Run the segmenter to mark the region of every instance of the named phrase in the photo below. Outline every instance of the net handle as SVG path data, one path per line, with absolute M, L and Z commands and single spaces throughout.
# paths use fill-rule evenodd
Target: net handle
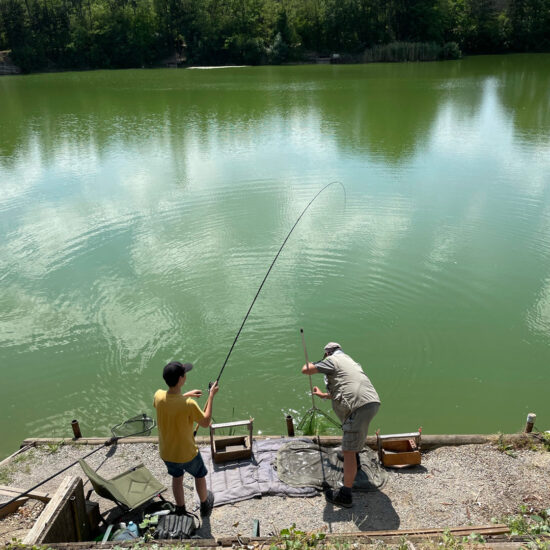
M 78 460 L 75 461 L 52 475 L 30 488 L 25 490 L 5 503 L 0 503 L 0 510 L 1 510 L 17 500 L 25 496 L 72 467 L 78 464 Z M 114 435 L 102 445 L 83 456 L 82 459 L 87 458 L 105 447 L 114 444 L 118 441 L 125 438 L 140 435 L 156 427 L 156 422 L 144 413 L 142 418 L 146 418 L 152 422 L 152 427 L 139 432 L 117 437 Z M 130 420 L 130 419 L 117 425 L 111 429 L 111 432 Z

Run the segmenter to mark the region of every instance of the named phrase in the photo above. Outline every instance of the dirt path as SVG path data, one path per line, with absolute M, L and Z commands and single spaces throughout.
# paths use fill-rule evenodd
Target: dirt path
M 355 494 L 353 509 L 340 509 L 326 503 L 322 495 L 310 498 L 265 497 L 214 508 L 212 516 L 204 522 L 198 534 L 205 538 L 252 534 L 253 521 L 258 518 L 262 535 L 276 534 L 294 524 L 302 531 L 320 530 L 334 533 L 419 528 L 439 528 L 490 524 L 492 520 L 517 513 L 522 504 L 537 510 L 550 508 L 550 453 L 543 449 L 521 449 L 508 453 L 488 444 L 439 448 L 423 454 L 422 465 L 406 470 L 390 470 L 388 483 L 381 491 Z M 92 450 L 89 446 L 64 445 L 58 448 L 47 447 L 33 448 L 19 455 L 17 463 L 0 468 L 0 483 L 23 488 L 28 488 Z M 171 482 L 154 444 L 123 444 L 112 447 L 104 447 L 87 460 L 105 477 L 110 477 L 142 461 L 159 480 L 169 487 Z M 13 536 L 21 540 L 43 505 L 36 503 L 21 509 L 17 518 L 14 514 L 0 521 L 0 542 L 10 541 Z M 85 479 L 80 467 L 76 466 L 42 487 L 41 491 L 54 491 L 65 475 L 77 475 Z M 184 480 L 188 509 L 195 506 L 191 478 Z M 96 497 L 95 492 L 91 498 L 99 500 L 102 513 L 112 507 L 111 503 Z M 85 480 L 85 493 L 89 488 L 89 482 Z M 172 499 L 171 493 L 167 490 L 166 497 Z

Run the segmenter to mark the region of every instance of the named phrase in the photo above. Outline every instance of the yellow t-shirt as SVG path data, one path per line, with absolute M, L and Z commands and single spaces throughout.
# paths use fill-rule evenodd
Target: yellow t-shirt
M 159 450 L 161 458 L 166 461 L 180 463 L 189 462 L 197 455 L 198 451 L 193 434 L 194 422 L 204 419 L 204 413 L 195 401 L 180 394 L 170 394 L 164 390 L 158 390 L 154 396 L 154 406 L 157 412 L 157 422 L 159 433 Z

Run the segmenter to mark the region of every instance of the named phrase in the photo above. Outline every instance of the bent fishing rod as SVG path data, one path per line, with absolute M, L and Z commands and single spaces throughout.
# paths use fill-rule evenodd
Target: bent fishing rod
M 345 188 L 341 182 L 337 181 L 333 181 L 321 189 L 311 200 L 303 210 L 290 230 L 274 258 L 262 281 L 246 314 L 239 329 L 231 346 L 215 382 L 219 382 L 228 361 L 246 322 L 255 303 L 265 283 L 277 260 L 288 240 L 296 227 L 306 212 L 320 194 L 322 194 L 326 189 L 335 184 L 339 184 L 342 188 L 344 192 L 344 200 L 346 196 Z M 209 386 L 213 385 L 212 381 Z
M 344 205 L 346 201 L 346 193 L 344 185 L 338 181 L 333 181 L 325 186 L 319 191 L 317 193 L 305 207 L 290 230 L 274 258 L 261 283 L 243 320 L 220 370 L 215 382 L 210 382 L 208 389 L 210 390 L 213 385 L 219 382 L 225 368 L 241 333 L 254 305 L 265 283 L 277 260 L 290 237 L 296 227 L 309 208 L 318 197 L 320 195 L 328 188 L 335 184 L 339 184 L 341 186 L 344 193 Z M 193 431 L 195 436 L 199 426 Z

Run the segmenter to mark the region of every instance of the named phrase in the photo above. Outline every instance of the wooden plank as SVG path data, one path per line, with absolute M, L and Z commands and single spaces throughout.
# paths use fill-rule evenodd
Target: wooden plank
M 40 545 L 46 543 L 65 542 L 86 540 L 89 534 L 82 480 L 78 477 L 68 475 L 62 482 L 58 489 L 42 512 L 35 524 L 22 543 L 30 545 Z
M 384 450 L 398 452 L 409 452 L 414 450 L 411 445 L 410 440 L 389 440 L 391 441 L 386 441 L 382 443 L 382 449 Z
M 357 532 L 327 533 L 325 538 L 346 539 L 350 538 L 359 539 L 364 539 L 386 537 L 418 536 L 439 535 L 447 531 L 455 535 L 467 535 L 474 533 L 485 535 L 499 535 L 508 533 L 509 529 L 506 525 L 500 524 L 499 525 L 479 526 L 468 526 L 456 527 L 448 529 L 442 528 L 412 529 L 371 531 Z M 221 537 L 217 539 L 220 545 L 225 546 L 230 546 L 234 544 L 253 542 L 267 542 L 274 539 L 270 537 L 239 537 L 241 541 L 234 537 Z
M 381 435 L 379 436 L 380 440 L 395 439 L 408 439 L 418 437 L 420 437 L 420 432 L 408 432 L 410 433 L 391 434 Z
M 377 539 L 383 539 L 387 545 L 392 539 L 398 542 L 404 536 L 416 539 L 427 539 L 444 533 L 448 529 L 438 528 L 425 529 L 398 530 L 336 533 L 327 533 L 325 538 L 349 542 L 355 541 L 361 544 L 371 544 Z M 509 532 L 505 525 L 490 525 L 488 526 L 467 526 L 451 528 L 450 532 L 457 536 L 464 536 L 474 533 L 480 534 L 490 538 L 484 548 L 504 550 L 511 550 L 525 546 L 524 537 L 500 538 Z M 231 547 L 235 545 L 241 546 L 250 544 L 256 547 L 261 547 L 275 541 L 277 537 L 238 537 L 233 536 L 214 539 L 187 539 L 193 548 L 200 548 Z M 124 542 L 110 541 L 105 543 L 91 541 L 87 542 L 67 542 L 55 543 L 52 547 L 61 550 L 81 550 L 117 548 L 135 545 L 133 541 Z M 164 540 L 162 545 L 168 548 L 174 546 L 181 546 L 182 541 L 174 540 Z
M 22 497 L 22 498 L 12 502 L 0 508 L 0 519 L 15 512 L 17 509 L 28 501 L 28 498 Z
M 234 421 L 230 422 L 222 423 L 211 424 L 210 428 L 213 430 L 217 429 L 233 427 L 242 426 L 248 426 L 250 425 L 252 421 L 250 420 L 245 420 L 241 421 Z
M 421 455 L 419 451 L 407 452 L 389 453 L 383 450 L 381 451 L 382 459 L 383 466 L 415 465 L 419 465 L 421 462 Z
M 26 491 L 25 489 L 1 485 L 0 486 L 0 495 L 9 497 L 11 499 L 20 495 Z M 45 493 L 37 491 L 33 491 L 24 495 L 27 498 L 32 498 L 46 503 L 51 500 L 50 493 Z
M 357 533 L 343 533 L 334 535 L 347 537 L 351 536 L 356 537 L 385 537 L 408 536 L 415 536 L 436 535 L 441 534 L 447 530 L 454 535 L 467 535 L 472 533 L 476 533 L 484 535 L 497 535 L 509 533 L 509 528 L 503 524 L 497 525 L 473 526 L 467 526 L 455 527 L 447 529 L 441 528 L 411 529 L 380 531 L 368 531 Z
M 53 547 L 59 550 L 82 550 L 119 548 L 121 547 L 130 548 L 137 543 L 128 542 L 112 541 L 103 543 L 91 541 L 87 543 L 57 543 Z M 518 550 L 526 547 L 525 541 L 520 542 L 516 541 L 491 541 L 483 545 L 476 544 L 472 545 L 467 544 L 463 545 L 465 549 L 470 549 L 481 548 L 487 550 Z M 199 549 L 208 549 L 217 547 L 222 548 L 223 546 L 214 539 L 189 539 L 190 545 L 194 550 Z M 175 539 L 163 541 L 163 544 L 166 548 L 181 547 L 181 542 Z M 262 543 L 272 542 L 254 538 L 246 541 L 247 543 L 258 544 L 259 548 Z M 376 549 L 376 542 L 371 542 L 369 548 Z M 149 548 L 145 544 L 142 548 Z M 401 542 L 397 538 L 396 543 Z M 349 542 L 353 542 L 352 538 Z

